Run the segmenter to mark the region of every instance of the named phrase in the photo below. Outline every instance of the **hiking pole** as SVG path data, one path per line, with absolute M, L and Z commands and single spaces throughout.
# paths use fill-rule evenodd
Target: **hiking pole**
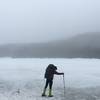
M 63 79 L 64 91 L 64 98 L 66 93 L 65 82 L 65 78 L 63 74 Z

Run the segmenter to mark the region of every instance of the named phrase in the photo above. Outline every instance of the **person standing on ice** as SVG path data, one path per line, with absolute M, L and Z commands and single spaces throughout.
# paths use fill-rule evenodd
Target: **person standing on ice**
M 59 75 L 64 75 L 64 73 L 60 73 L 56 71 L 57 69 L 57 67 L 52 64 L 49 64 L 47 68 L 46 69 L 44 77 L 45 77 L 46 81 L 45 86 L 43 91 L 42 96 L 46 96 L 45 92 L 46 94 L 46 90 L 49 84 L 49 95 L 47 96 L 52 97 L 53 96 L 52 93 L 52 88 L 53 82 L 54 74 Z

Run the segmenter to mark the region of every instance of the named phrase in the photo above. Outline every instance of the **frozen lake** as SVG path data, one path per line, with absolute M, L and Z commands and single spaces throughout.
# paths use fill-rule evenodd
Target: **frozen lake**
M 65 74 L 66 93 L 66 95 L 64 98 L 63 87 L 63 78 L 64 77 L 55 75 L 54 79 L 53 90 L 53 94 L 56 95 L 52 98 L 49 99 L 54 100 L 67 100 L 100 100 L 100 95 L 99 97 L 100 89 L 100 60 L 98 59 L 20 59 L 4 58 L 0 58 L 0 100 L 46 100 L 49 98 L 41 98 L 41 93 L 43 89 L 45 81 L 44 79 L 44 75 L 45 69 L 48 65 L 49 64 L 53 64 L 57 66 L 58 66 L 58 71 L 66 73 Z

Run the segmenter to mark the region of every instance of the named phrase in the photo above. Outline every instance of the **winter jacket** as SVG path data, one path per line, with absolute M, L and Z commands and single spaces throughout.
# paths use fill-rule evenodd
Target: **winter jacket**
M 46 79 L 53 80 L 54 76 L 54 74 L 58 75 L 62 75 L 64 73 L 60 73 L 56 71 L 57 69 L 57 67 L 52 64 L 49 64 L 47 68 L 46 69 L 44 78 L 45 76 Z

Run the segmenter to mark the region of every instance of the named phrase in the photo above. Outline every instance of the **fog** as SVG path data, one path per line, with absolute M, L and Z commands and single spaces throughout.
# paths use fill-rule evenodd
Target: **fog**
M 75 35 L 79 34 L 83 34 L 87 32 L 100 32 L 100 19 L 99 21 L 100 15 L 100 1 L 98 0 L 15 0 L 2 0 L 4 1 L 0 1 L 0 44 L 15 43 L 27 43 L 46 42 L 59 39 L 68 38 Z

